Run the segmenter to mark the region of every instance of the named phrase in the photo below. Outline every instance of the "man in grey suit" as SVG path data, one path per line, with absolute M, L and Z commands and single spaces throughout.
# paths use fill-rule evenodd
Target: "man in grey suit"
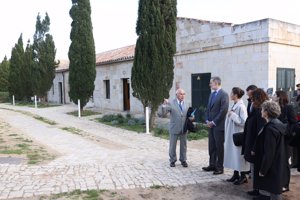
M 214 171 L 213 173 L 214 175 L 223 174 L 224 172 L 223 162 L 224 158 L 224 126 L 226 114 L 228 112 L 229 102 L 229 97 L 227 93 L 221 88 L 221 79 L 218 77 L 212 77 L 210 81 L 210 86 L 213 91 L 210 96 L 206 112 L 206 124 L 209 129 L 209 136 L 208 140 L 209 150 L 209 166 L 201 168 L 205 171 Z
M 187 135 L 185 131 L 184 130 L 184 126 L 186 118 L 188 107 L 185 105 L 184 100 L 185 93 L 183 89 L 177 89 L 176 94 L 176 98 L 170 102 L 166 99 L 164 101 L 163 105 L 162 105 L 159 113 L 157 113 L 161 116 L 164 116 L 168 113 L 170 113 L 169 136 L 169 155 L 170 167 L 175 167 L 175 162 L 177 161 L 176 150 L 177 143 L 178 137 L 180 140 L 180 155 L 179 159 L 183 167 L 188 167 L 188 165 L 186 161 L 187 141 Z

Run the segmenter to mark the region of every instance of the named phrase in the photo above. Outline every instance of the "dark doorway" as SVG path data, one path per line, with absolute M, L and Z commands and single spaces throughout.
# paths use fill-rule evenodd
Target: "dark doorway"
M 123 95 L 124 107 L 124 111 L 130 111 L 130 88 L 129 79 L 127 78 L 125 79 L 123 79 Z
M 295 69 L 289 68 L 277 68 L 277 83 L 276 90 L 279 90 L 286 91 L 290 99 L 292 98 L 295 86 Z
M 204 122 L 205 112 L 209 97 L 209 96 L 211 92 L 209 85 L 210 80 L 211 76 L 211 73 L 201 73 L 197 74 L 193 74 L 191 75 L 192 85 L 192 106 L 194 109 L 197 108 L 197 110 L 195 114 L 196 120 L 198 122 Z
M 63 89 L 62 82 L 57 83 L 60 85 L 58 85 L 59 87 L 58 86 L 59 91 L 59 103 L 63 104 Z

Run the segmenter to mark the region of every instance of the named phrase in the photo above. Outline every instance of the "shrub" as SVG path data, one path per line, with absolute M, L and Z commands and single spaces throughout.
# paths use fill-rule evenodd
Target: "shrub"
M 9 93 L 7 92 L 0 92 L 0 103 L 9 102 Z

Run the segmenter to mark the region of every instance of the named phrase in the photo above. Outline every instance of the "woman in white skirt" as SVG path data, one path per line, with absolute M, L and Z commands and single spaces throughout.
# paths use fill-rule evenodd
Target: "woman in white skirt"
M 233 182 L 236 186 L 247 182 L 246 172 L 250 170 L 250 165 L 244 158 L 241 154 L 241 146 L 236 146 L 233 142 L 233 134 L 239 132 L 243 132 L 246 119 L 247 119 L 247 111 L 246 107 L 243 102 L 242 97 L 244 95 L 244 91 L 238 87 L 234 87 L 231 92 L 230 97 L 234 104 L 228 112 L 226 117 L 225 124 L 225 132 L 224 155 L 224 167 L 234 170 L 233 176 L 229 179 L 226 180 L 229 182 Z

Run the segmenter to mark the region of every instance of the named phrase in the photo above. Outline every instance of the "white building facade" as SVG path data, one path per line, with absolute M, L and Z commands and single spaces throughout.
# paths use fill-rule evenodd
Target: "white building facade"
M 174 57 L 174 80 L 172 88 L 170 91 L 170 98 L 175 97 L 175 90 L 180 87 L 186 90 L 186 103 L 195 107 L 205 107 L 207 103 L 210 91 L 209 86 L 209 81 L 212 76 L 219 76 L 222 80 L 222 86 L 229 94 L 232 87 L 240 87 L 244 89 L 250 84 L 254 84 L 261 88 L 273 88 L 274 91 L 279 89 L 287 91 L 291 91 L 295 89 L 295 83 L 300 83 L 300 26 L 272 19 L 267 19 L 236 25 L 229 23 L 212 22 L 194 19 L 182 18 L 178 18 L 177 23 L 176 45 L 177 51 Z M 101 110 L 128 111 L 135 113 L 139 113 L 143 112 L 143 108 L 139 100 L 132 96 L 132 89 L 130 85 L 131 70 L 133 63 L 134 49 L 134 45 L 98 54 L 96 67 L 97 73 L 93 98 L 93 102 L 95 107 Z M 62 80 L 62 72 L 58 71 L 56 77 L 53 82 L 54 87 L 49 92 L 49 99 L 57 102 L 60 88 L 59 83 L 62 82 L 67 85 L 61 87 L 65 88 L 62 95 L 67 100 L 63 103 L 69 103 L 68 90 L 68 84 L 65 71 L 64 83 Z

